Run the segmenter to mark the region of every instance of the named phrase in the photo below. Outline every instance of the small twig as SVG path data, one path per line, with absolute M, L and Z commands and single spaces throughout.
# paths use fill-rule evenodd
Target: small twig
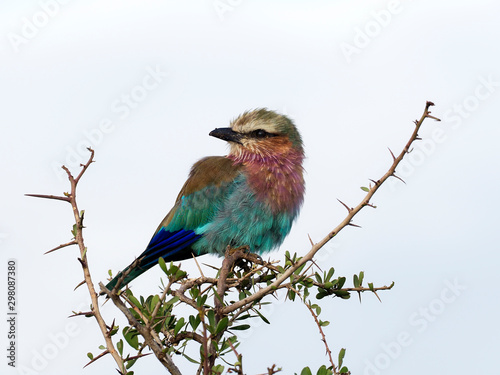
M 113 293 L 101 283 L 98 283 L 101 289 L 112 301 L 119 310 L 124 314 L 128 321 L 144 338 L 145 342 L 151 349 L 157 358 L 168 370 L 173 375 L 181 375 L 181 373 L 168 354 L 164 352 L 162 346 L 157 343 L 151 331 L 141 324 L 134 316 L 116 293 Z
M 331 363 L 334 374 L 338 373 L 332 357 L 332 354 L 327 342 L 326 337 L 322 328 L 319 321 L 318 317 L 311 307 L 310 303 L 303 301 L 305 305 L 308 309 L 313 317 L 316 324 L 322 337 L 322 342 L 323 340 L 329 359 L 330 363 Z
M 204 375 L 206 375 L 210 374 L 209 369 L 209 357 L 208 342 L 208 338 L 205 319 L 205 315 L 203 312 L 203 315 L 200 309 L 201 318 L 201 322 L 203 327 L 203 340 L 202 344 L 203 350 L 203 361 L 202 363 Z

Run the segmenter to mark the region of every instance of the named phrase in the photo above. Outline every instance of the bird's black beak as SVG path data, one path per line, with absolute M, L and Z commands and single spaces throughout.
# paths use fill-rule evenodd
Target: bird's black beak
M 241 142 L 242 134 L 234 131 L 230 128 L 216 128 L 209 133 L 209 135 L 229 142 L 233 142 L 235 143 L 242 144 Z

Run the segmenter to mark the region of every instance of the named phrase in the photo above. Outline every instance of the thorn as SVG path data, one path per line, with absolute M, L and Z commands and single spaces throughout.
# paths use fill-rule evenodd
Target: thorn
M 428 114 L 426 117 L 433 119 L 437 121 L 441 121 L 442 120 L 438 118 L 430 115 Z
M 109 353 L 110 352 L 106 349 L 105 351 L 100 354 L 96 357 L 95 357 L 82 368 L 85 368 L 86 367 L 100 358 Z
M 373 208 L 377 208 L 378 207 L 370 203 L 366 203 L 363 205 L 368 206 Z
M 349 214 L 352 210 L 352 208 L 350 208 L 344 203 L 338 199 L 337 200 L 348 210 Z
M 414 138 L 416 139 L 414 140 L 422 140 L 422 138 L 418 136 Z
M 379 302 L 383 303 L 382 302 L 379 296 L 378 295 L 374 289 L 373 293 L 375 294 L 379 301 Z
M 25 196 L 32 197 L 48 199 L 60 200 L 70 202 L 70 199 L 66 197 L 57 196 L 53 195 L 49 195 L 33 194 L 25 194 Z
M 127 356 L 125 359 L 125 361 L 135 360 L 136 359 L 147 356 L 152 354 L 154 353 L 146 353 L 144 354 L 140 353 L 142 354 L 131 357 Z
M 315 261 L 314 259 L 311 259 L 311 262 L 321 271 L 323 271 Z
M 308 237 L 311 244 L 313 247 L 315 245 L 311 238 L 309 234 L 308 233 Z
M 396 158 L 393 153 L 391 149 L 389 147 L 388 150 L 390 151 L 392 158 L 393 156 L 393 161 L 396 161 Z
M 75 245 L 77 244 L 77 240 L 76 242 L 75 240 L 68 243 L 60 245 L 44 253 L 44 255 L 60 249 L 68 246 Z
M 94 316 L 94 313 L 92 311 L 84 312 L 79 312 L 77 313 L 73 311 L 73 315 L 68 316 L 70 319 L 71 317 L 84 316 L 88 317 L 90 316 Z
M 354 224 L 350 222 L 347 224 L 347 225 L 355 227 L 361 228 L 361 226 Z
M 393 177 L 394 177 L 398 179 L 404 183 L 406 184 L 406 182 L 401 178 L 393 173 L 392 176 Z
M 74 289 L 74 291 L 82 285 L 85 284 L 85 280 L 84 280 L 78 284 Z
M 376 181 L 372 179 L 369 179 L 369 181 L 373 182 L 377 187 L 380 183 L 380 181 L 378 180 Z
M 195 253 L 191 253 L 192 256 L 195 261 L 195 262 L 200 273 L 202 277 L 205 277 L 201 268 L 194 254 Z

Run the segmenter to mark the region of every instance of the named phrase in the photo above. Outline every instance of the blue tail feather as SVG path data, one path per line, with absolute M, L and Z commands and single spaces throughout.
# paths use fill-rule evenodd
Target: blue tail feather
M 131 269 L 132 264 L 113 278 L 106 286 L 110 290 L 115 286 L 118 280 L 124 273 L 129 273 L 122 282 L 121 286 L 125 285 L 152 267 L 157 263 L 159 257 L 162 257 L 166 262 L 186 259 L 191 256 L 191 245 L 199 239 L 201 235 L 197 234 L 192 230 L 180 230 L 173 232 L 161 228 L 153 237 L 145 251 L 139 257 L 139 262 L 135 268 Z

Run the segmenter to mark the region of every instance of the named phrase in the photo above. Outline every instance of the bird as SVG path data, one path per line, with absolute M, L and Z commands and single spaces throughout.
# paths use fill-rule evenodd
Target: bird
M 260 255 L 267 253 L 282 244 L 298 215 L 304 200 L 305 188 L 303 163 L 305 156 L 302 138 L 293 121 L 286 116 L 264 107 L 245 112 L 230 122 L 230 126 L 212 130 L 208 135 L 226 141 L 229 145 L 229 153 L 225 156 L 210 156 L 202 158 L 193 165 L 173 207 L 159 225 L 143 253 L 125 269 L 117 274 L 106 286 L 111 291 L 125 274 L 117 289 L 121 288 L 158 263 L 160 256 L 167 262 L 183 260 L 206 254 L 212 254 L 223 257 L 228 246 L 232 248 L 247 247 L 250 252 Z

